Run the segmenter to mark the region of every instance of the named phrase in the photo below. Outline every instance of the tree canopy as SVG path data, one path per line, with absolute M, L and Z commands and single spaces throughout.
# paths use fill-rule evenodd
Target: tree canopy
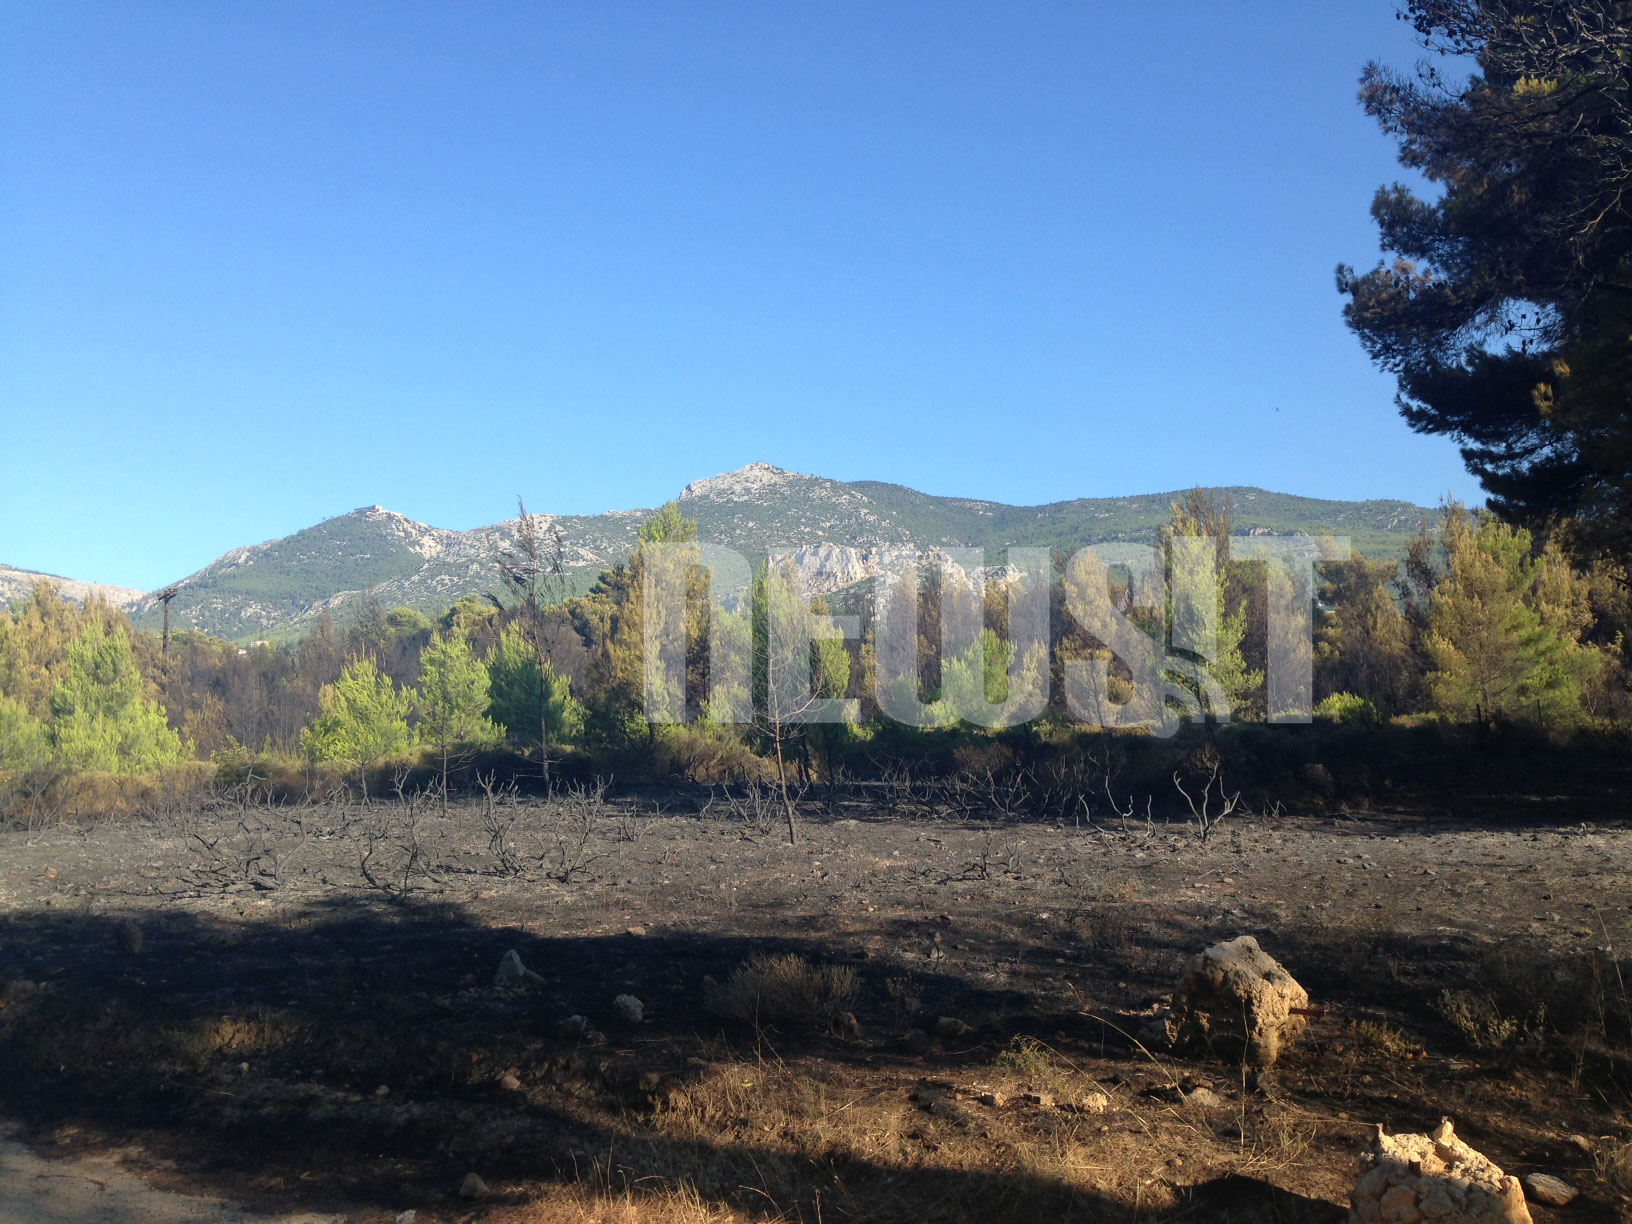
M 1441 189 L 1433 200 L 1398 182 L 1379 189 L 1371 206 L 1384 248 L 1396 257 L 1363 273 L 1340 265 L 1337 286 L 1349 299 L 1344 316 L 1373 360 L 1397 376 L 1401 411 L 1413 429 L 1454 438 L 1498 514 L 1539 528 L 1567 524 L 1567 536 L 1582 553 L 1632 557 L 1632 424 L 1627 376 L 1632 356 L 1632 4 L 1599 0 L 1410 0 L 1403 12 L 1432 52 L 1472 58 L 1476 70 L 1460 83 L 1429 62 L 1411 79 L 1373 62 L 1362 75 L 1361 104 L 1399 144 L 1401 162 Z
M 335 683 L 323 686 L 319 696 L 319 715 L 301 734 L 302 749 L 314 760 L 337 760 L 366 764 L 407 751 L 415 741 L 407 721 L 413 699 L 410 691 L 398 688 L 392 679 L 379 671 L 373 660 L 365 656 L 352 661 Z
M 1445 518 L 1444 543 L 1446 573 L 1432 596 L 1424 644 L 1431 666 L 1427 679 L 1436 707 L 1452 716 L 1477 722 L 1529 721 L 1542 726 L 1558 726 L 1581 718 L 1581 689 L 1601 665 L 1601 657 L 1575 639 L 1585 619 L 1570 615 L 1576 600 L 1565 587 L 1566 576 L 1547 572 L 1559 568 L 1555 557 L 1531 558 L 1532 541 L 1524 529 L 1513 529 L 1487 516 L 1471 519 L 1454 506 Z
M 72 769 L 119 773 L 145 771 L 185 759 L 188 752 L 176 732 L 169 727 L 164 710 L 148 696 L 127 635 L 122 626 L 110 630 L 98 620 L 88 621 L 80 637 L 68 647 L 66 673 L 51 695 L 52 732 L 57 760 Z
M 503 740 L 503 730 L 488 717 L 490 677 L 489 667 L 474 655 L 468 640 L 462 633 L 434 634 L 420 655 L 421 679 L 419 700 L 421 739 L 438 749 L 445 763 L 453 748 L 460 746 L 489 747 Z

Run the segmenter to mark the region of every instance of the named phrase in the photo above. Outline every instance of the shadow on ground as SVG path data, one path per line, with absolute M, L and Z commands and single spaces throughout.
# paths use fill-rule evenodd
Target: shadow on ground
M 0 1110 L 36 1142 L 91 1145 L 134 1140 L 214 1193 L 247 1202 L 392 1214 L 409 1206 L 447 1202 L 464 1173 L 478 1168 L 503 1201 L 519 1201 L 539 1183 L 587 1181 L 638 1196 L 689 1183 L 703 1200 L 758 1218 L 985 1221 L 1199 1219 L 1310 1224 L 1343 1218 L 1334 1206 L 1240 1177 L 1179 1189 L 1157 1216 L 1025 1170 L 939 1166 L 932 1157 L 858 1159 L 838 1147 L 765 1142 L 722 1113 L 704 1137 L 655 1125 L 669 1095 L 735 1058 L 779 1069 L 809 1051 L 859 1081 L 870 1069 L 911 1062 L 906 1052 L 827 1035 L 729 1033 L 698 1011 L 699 985 L 761 950 L 797 950 L 816 959 L 850 958 L 850 951 L 809 943 L 681 934 L 548 938 L 475 924 L 462 908 L 426 903 L 398 906 L 344 899 L 315 905 L 277 921 L 220 922 L 178 912 L 144 920 L 141 952 L 122 947 L 119 921 L 107 915 L 17 912 L 0 924 Z M 1016 1009 L 1018 998 L 929 971 L 921 975 L 926 992 L 993 1016 Z M 493 970 L 511 947 L 545 980 L 532 991 L 493 988 Z M 620 1028 L 610 1004 L 625 989 L 645 1000 L 647 1022 Z M 609 1037 L 597 1045 L 559 1035 L 559 1019 L 576 1012 Z M 885 998 L 885 967 L 852 959 L 869 1001 Z M 1055 1015 L 1036 1023 L 1086 1028 L 1081 1016 Z M 526 1087 L 508 1092 L 499 1083 L 512 1070 Z

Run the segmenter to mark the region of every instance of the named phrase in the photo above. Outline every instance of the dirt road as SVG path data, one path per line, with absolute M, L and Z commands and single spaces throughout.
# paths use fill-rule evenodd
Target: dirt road
M 306 1213 L 267 1215 L 252 1213 L 218 1199 L 188 1196 L 154 1188 L 106 1155 L 75 1156 L 50 1161 L 9 1139 L 0 1136 L 0 1224 L 342 1224 L 343 1217 Z

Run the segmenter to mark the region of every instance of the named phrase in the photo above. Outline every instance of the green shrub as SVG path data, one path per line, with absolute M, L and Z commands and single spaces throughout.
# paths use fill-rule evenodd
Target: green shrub
M 1535 1026 L 1526 1025 L 1520 1018 L 1504 1013 L 1491 995 L 1467 991 L 1444 990 L 1434 1004 L 1435 1009 L 1453 1028 L 1471 1050 L 1484 1053 L 1500 1051 L 1511 1047 L 1530 1029 L 1544 1023 L 1544 1007 L 1535 1019 Z
M 1035 1083 L 1047 1081 L 1055 1075 L 1055 1066 L 1052 1051 L 1038 1039 L 1023 1035 L 1016 1035 L 996 1057 L 994 1063 L 996 1068 L 1022 1080 Z
M 1422 1052 L 1420 1046 L 1413 1042 L 1398 1028 L 1378 1021 L 1361 1020 L 1351 1025 L 1351 1032 L 1358 1043 L 1395 1059 L 1414 1059 Z
M 1369 699 L 1346 692 L 1334 692 L 1321 700 L 1314 708 L 1315 717 L 1322 720 L 1347 724 L 1373 726 L 1379 724 L 1380 716 L 1377 708 Z
M 692 782 L 711 784 L 763 780 L 769 776 L 767 764 L 728 729 L 713 724 L 668 724 L 657 730 L 651 771 L 654 777 L 678 776 Z

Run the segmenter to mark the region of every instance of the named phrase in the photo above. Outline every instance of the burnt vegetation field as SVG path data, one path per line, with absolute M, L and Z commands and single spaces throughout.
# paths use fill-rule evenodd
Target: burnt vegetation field
M 1138 802 L 1101 757 L 1080 764 L 1075 802 L 1042 801 L 1034 774 L 897 769 L 794 796 L 798 839 L 790 843 L 781 796 L 769 784 L 614 786 L 558 774 L 552 787 L 491 772 L 449 796 L 429 770 L 324 793 L 282 794 L 253 774 L 211 795 L 158 796 L 119 820 L 13 822 L 0 857 L 0 1107 L 46 1153 L 123 1149 L 153 1180 L 280 1211 L 298 1207 L 356 1221 L 437 1220 L 1341 1220 L 1376 1129 L 1430 1131 L 1441 1117 L 1510 1173 L 1551 1172 L 1582 1191 L 1567 1210 L 1531 1205 L 1535 1219 L 1624 1220 L 1632 1197 L 1631 829 L 1614 802 L 1626 778 L 1613 760 L 1582 761 L 1568 788 L 1385 804 L 1304 793 L 1292 804 L 1189 790 Z M 1248 933 L 1309 992 L 1308 1027 L 1268 1070 L 1208 1051 L 1164 1052 L 1141 1035 L 1198 951 Z
M 0 566 L 0 1224 L 443 1224 L 454 1222 L 1600 1224 L 1632 1216 L 1632 0 L 1402 0 L 1418 67 L 1364 66 L 1357 96 L 1408 172 L 1371 199 L 1382 259 L 1335 268 L 1342 316 L 1413 431 L 1453 444 L 1485 503 L 1330 502 L 1242 487 L 1016 506 L 747 464 L 648 512 L 518 516 L 499 527 L 445 532 L 373 506 L 222 558 L 148 594 Z M 1148 25 L 1077 15 L 951 14 L 970 43 L 940 64 L 948 21 L 914 22 L 898 56 L 888 11 L 828 32 L 806 12 L 768 42 L 758 14 L 727 14 L 730 54 L 618 12 L 604 32 L 551 8 L 395 15 L 385 44 L 361 7 L 335 40 L 316 25 L 220 28 L 141 17 L 138 31 L 33 6 L 16 56 L 20 128 L 21 298 L 43 365 L 20 365 L 9 495 L 46 551 L 157 567 L 157 524 L 194 540 L 229 495 L 277 523 L 345 476 L 445 507 L 529 480 L 570 505 L 719 444 L 776 446 L 996 489 L 1221 475 L 1221 462 L 1334 491 L 1424 478 L 1361 411 L 1367 392 L 1302 328 L 1308 250 L 1360 149 L 1320 123 L 1312 56 L 1367 44 L 1360 25 L 1299 29 L 1292 14 L 1166 22 L 1156 90 Z M 204 179 L 143 141 L 144 122 L 166 147 L 210 152 Z M 528 85 L 509 136 L 505 63 Z M 662 91 L 688 77 L 707 87 L 700 111 Z M 262 78 L 315 52 L 311 77 Z

